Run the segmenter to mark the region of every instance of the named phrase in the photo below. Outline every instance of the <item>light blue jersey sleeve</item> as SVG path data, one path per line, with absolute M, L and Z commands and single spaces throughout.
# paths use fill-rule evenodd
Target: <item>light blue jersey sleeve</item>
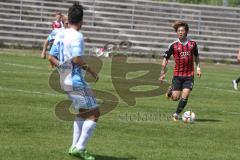
M 60 54 L 59 48 L 57 44 L 58 44 L 58 40 L 59 40 L 56 36 L 56 38 L 53 45 L 52 45 L 51 49 L 49 53 L 51 56 L 54 56 L 59 58 L 59 54 Z
M 78 34 L 80 35 L 71 43 L 71 49 L 70 51 L 72 55 L 72 57 L 75 57 L 84 55 L 84 39 L 82 34 Z
M 63 29 L 56 29 L 52 30 L 53 31 L 49 34 L 48 38 L 48 42 L 53 42 L 57 34 L 61 32 Z
M 54 41 L 54 36 L 53 38 L 52 32 L 51 32 L 48 37 L 47 39 L 49 43 L 50 42 Z

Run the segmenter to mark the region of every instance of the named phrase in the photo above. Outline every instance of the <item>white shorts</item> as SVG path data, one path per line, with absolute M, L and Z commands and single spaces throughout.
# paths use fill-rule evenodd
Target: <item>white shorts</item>
M 81 89 L 77 91 L 72 91 L 68 93 L 68 97 L 73 101 L 72 106 L 74 110 L 79 111 L 79 109 L 94 109 L 98 107 L 95 96 L 93 92 L 90 88 L 83 88 L 85 89 Z

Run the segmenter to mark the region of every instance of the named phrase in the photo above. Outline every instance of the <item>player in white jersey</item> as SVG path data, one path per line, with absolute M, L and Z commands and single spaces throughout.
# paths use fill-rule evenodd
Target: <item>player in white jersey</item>
M 81 29 L 83 16 L 83 7 L 76 2 L 71 8 L 70 6 L 68 13 L 69 29 L 66 29 L 58 34 L 55 38 L 54 44 L 51 49 L 49 58 L 50 62 L 57 66 L 60 74 L 60 81 L 62 89 L 67 92 L 69 97 L 72 101 L 72 107 L 79 112 L 75 119 L 73 126 L 73 140 L 72 145 L 69 150 L 69 154 L 75 156 L 79 157 L 85 160 L 96 160 L 93 156 L 86 151 L 86 145 L 93 132 L 94 128 L 96 127 L 96 123 L 100 115 L 99 109 L 98 109 L 95 97 L 92 91 L 84 79 L 83 75 L 83 71 L 89 72 L 97 81 L 99 78 L 97 74 L 93 71 L 83 59 L 84 49 L 84 40 L 83 35 L 78 31 Z
M 62 31 L 63 30 L 67 28 L 68 28 L 68 17 L 64 15 L 63 14 L 63 18 L 64 28 L 60 28 L 52 30 L 50 34 L 49 34 L 47 38 L 44 42 L 43 47 L 41 54 L 41 58 L 45 59 L 47 54 L 47 49 L 49 45 L 50 47 L 53 43 L 56 35 Z

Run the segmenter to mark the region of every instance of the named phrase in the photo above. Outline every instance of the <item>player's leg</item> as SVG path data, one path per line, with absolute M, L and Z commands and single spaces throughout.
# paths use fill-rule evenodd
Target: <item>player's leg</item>
M 194 78 L 192 77 L 185 77 L 183 78 L 182 89 L 183 87 L 181 98 L 178 105 L 176 112 L 176 114 L 178 114 L 179 115 L 183 110 L 187 104 L 188 100 L 188 96 L 189 97 L 191 92 L 193 88 L 194 82 Z
M 236 82 L 239 83 L 240 81 L 240 76 L 237 80 L 236 78 Z
M 78 117 L 80 117 L 84 120 L 81 127 L 81 133 L 80 133 L 77 141 L 75 144 L 75 146 L 70 148 L 70 154 L 75 156 L 80 157 L 86 160 L 94 160 L 95 158 L 89 154 L 86 150 L 86 146 L 88 141 L 93 133 L 94 130 L 96 126 L 97 121 L 100 115 L 99 109 L 97 107 L 96 100 L 90 88 L 77 92 L 79 93 L 75 94 L 68 95 L 73 101 L 75 108 L 79 109 L 79 113 Z
M 95 159 L 91 154 L 90 155 L 86 149 L 86 146 L 88 141 L 92 135 L 96 126 L 96 124 L 100 115 L 100 113 L 98 109 L 96 108 L 97 109 L 92 109 L 88 110 L 82 109 L 80 110 L 80 114 L 79 114 L 82 118 L 86 118 L 84 122 L 83 121 L 82 130 L 79 139 L 76 144 L 75 147 L 73 147 L 70 154 L 74 156 L 76 156 L 84 159 L 85 160 L 95 160 Z
M 82 131 L 82 127 L 85 120 L 79 116 L 76 116 L 74 121 L 73 124 L 73 136 L 72 145 L 69 150 L 69 154 L 71 154 L 72 150 L 76 145 L 80 137 Z
M 237 79 L 232 81 L 233 86 L 235 90 L 238 90 L 238 84 L 240 81 L 240 77 L 238 78 Z
M 181 91 L 173 91 L 172 98 L 173 101 L 178 101 L 179 100 L 181 95 Z M 174 121 L 178 121 L 179 119 L 179 114 L 178 114 L 175 112 L 172 116 L 172 117 Z M 180 100 L 179 104 L 181 102 Z
M 85 150 L 86 146 L 87 143 L 90 138 L 91 137 L 96 126 L 96 124 L 100 115 L 99 109 L 97 107 L 96 109 L 88 110 L 82 110 L 80 114 L 81 116 L 82 117 L 87 119 L 83 122 L 82 131 L 78 141 L 76 145 L 76 148 L 79 150 Z
M 182 88 L 182 84 L 181 77 L 173 77 L 172 84 L 172 91 L 173 89 L 172 93 L 171 98 L 173 101 L 178 101 L 180 99 Z M 174 121 L 178 121 L 179 117 L 178 114 L 174 113 L 173 115 L 173 119 Z
M 188 97 L 190 96 L 191 91 L 192 90 L 188 88 L 184 88 L 182 92 L 181 98 L 179 102 L 178 106 L 176 110 L 176 114 L 178 115 L 183 111 L 186 106 L 188 101 Z
M 181 95 L 181 92 L 183 91 L 175 90 L 172 92 L 172 100 L 174 101 L 178 101 L 180 99 Z
M 181 77 L 173 77 L 172 84 L 172 91 L 173 89 L 172 93 L 172 97 L 171 97 L 173 101 L 178 101 L 180 99 L 182 88 L 182 84 Z
M 71 155 L 73 150 L 75 147 L 80 137 L 82 131 L 82 127 L 85 120 L 84 118 L 78 115 L 75 118 L 74 122 L 73 123 L 73 138 L 71 147 L 69 148 L 69 152 L 67 152 Z M 79 110 L 79 106 L 82 104 L 80 103 L 83 96 L 78 94 L 78 93 L 73 92 L 69 92 L 68 97 L 72 100 L 72 104 L 71 106 L 75 111 Z
M 181 93 L 182 88 L 180 79 L 178 78 L 180 77 L 173 77 L 172 81 L 172 85 L 170 86 L 169 87 L 167 92 L 166 95 L 167 98 L 171 98 L 174 102 L 175 101 L 179 100 Z
M 192 77 L 182 77 L 181 79 L 181 83 L 182 91 L 180 100 L 177 107 L 176 111 L 173 115 L 173 120 L 176 121 L 179 119 L 179 116 L 182 111 L 183 111 L 187 104 L 189 95 L 190 95 L 191 91 L 193 88 L 194 82 L 194 78 Z

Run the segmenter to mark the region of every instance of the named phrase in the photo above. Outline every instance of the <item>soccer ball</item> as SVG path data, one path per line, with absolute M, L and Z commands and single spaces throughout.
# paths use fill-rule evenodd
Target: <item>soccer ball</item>
M 104 54 L 104 50 L 105 52 L 104 48 L 96 48 L 95 51 L 96 56 L 99 57 L 103 56 Z
M 107 49 L 107 50 L 104 48 L 94 48 L 89 51 L 89 52 L 98 57 L 103 57 L 107 58 L 111 56 L 109 55 L 113 52 L 112 51 Z
M 182 118 L 183 122 L 188 123 L 194 123 L 195 121 L 196 116 L 194 112 L 190 111 L 186 111 L 182 116 Z

